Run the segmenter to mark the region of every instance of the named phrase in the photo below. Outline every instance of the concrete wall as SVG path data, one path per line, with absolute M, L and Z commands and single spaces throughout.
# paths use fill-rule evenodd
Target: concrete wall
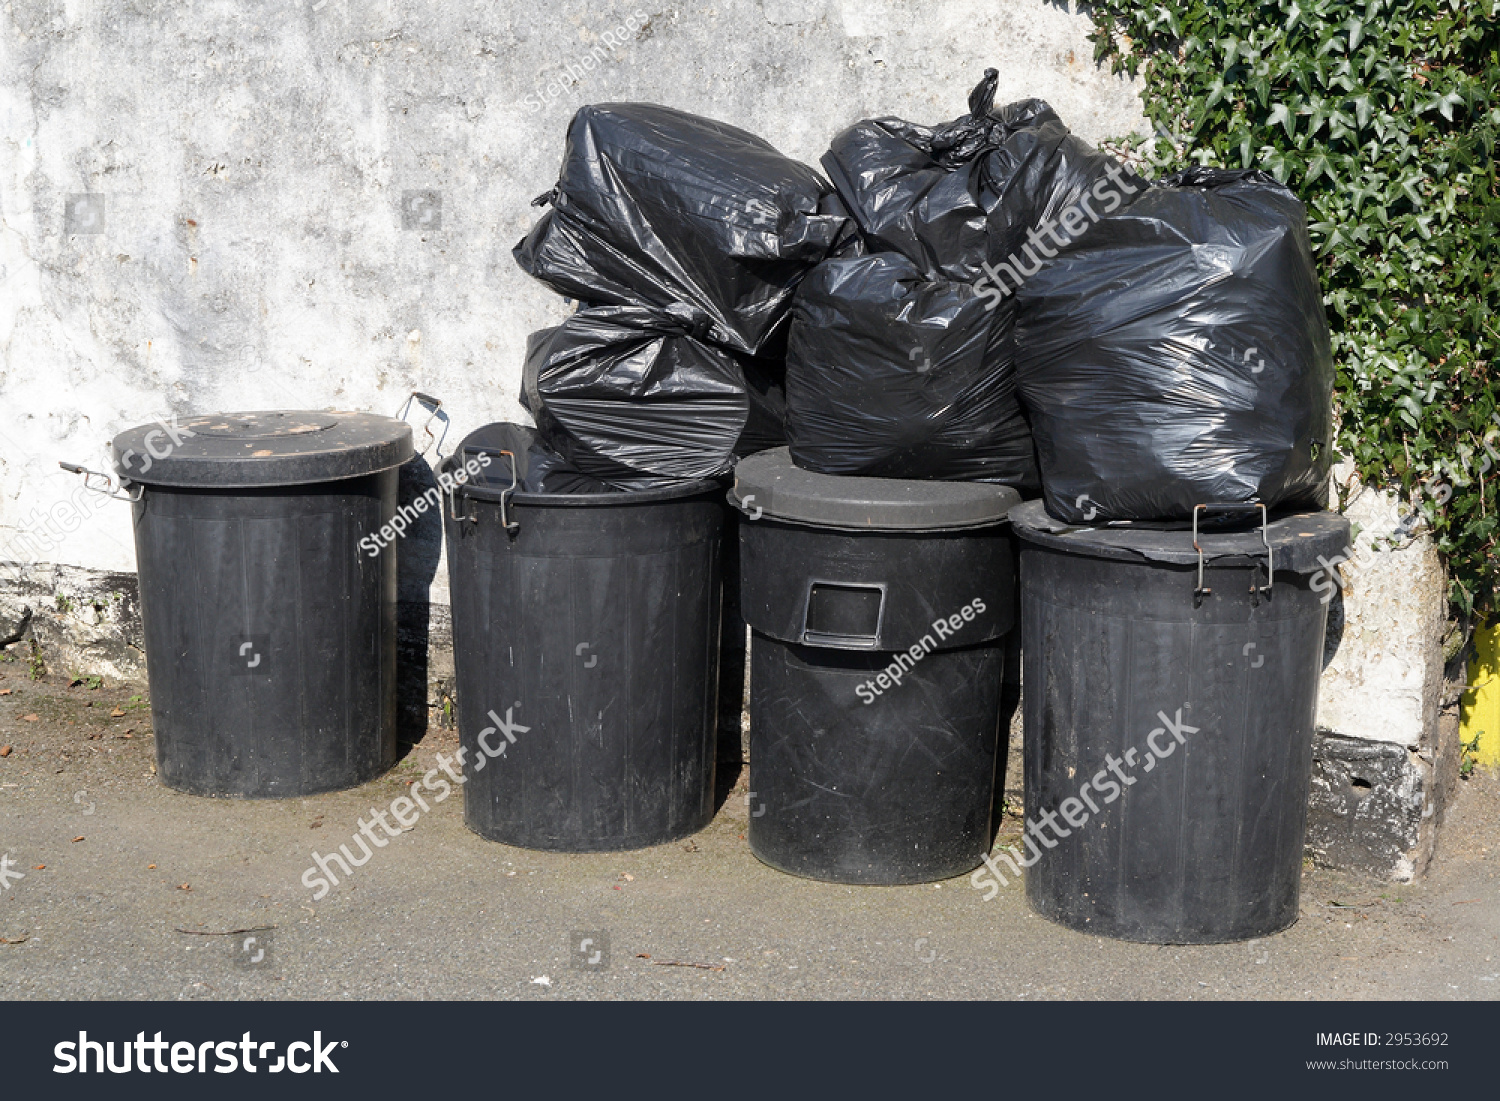
M 1308 847 L 1316 859 L 1329 865 L 1407 881 L 1420 875 L 1431 858 L 1443 809 L 1457 775 L 1459 760 L 1457 698 L 1445 680 L 1444 639 L 1448 633 L 1446 577 L 1432 540 L 1421 533 L 1414 538 L 1401 526 L 1407 510 L 1394 496 L 1358 485 L 1347 466 L 1335 471 L 1335 484 L 1347 487 L 1342 509 L 1357 533 L 1337 566 L 1339 587 L 1330 607 L 1325 666 L 1320 686 Z

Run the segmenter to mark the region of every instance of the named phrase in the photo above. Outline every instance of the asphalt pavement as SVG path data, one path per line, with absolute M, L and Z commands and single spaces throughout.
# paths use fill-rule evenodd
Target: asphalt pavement
M 55 674 L 33 681 L 23 660 L 0 665 L 0 998 L 28 999 L 1495 999 L 1500 993 L 1500 782 L 1481 776 L 1465 782 L 1443 831 L 1433 871 L 1416 886 L 1365 882 L 1306 866 L 1299 922 L 1282 934 L 1247 943 L 1199 947 L 1139 945 L 1079 934 L 1032 915 L 1016 882 L 987 899 L 966 877 L 917 887 L 849 887 L 796 879 L 758 863 L 747 846 L 746 775 L 727 769 L 723 803 L 711 825 L 693 839 L 627 854 L 565 855 L 525 851 L 483 840 L 465 828 L 458 796 L 433 805 L 321 897 L 303 883 L 314 856 L 349 844 L 360 826 L 458 745 L 453 731 L 435 726 L 388 775 L 353 791 L 276 802 L 201 798 L 170 791 L 155 776 L 149 710 L 135 688 L 74 684 Z

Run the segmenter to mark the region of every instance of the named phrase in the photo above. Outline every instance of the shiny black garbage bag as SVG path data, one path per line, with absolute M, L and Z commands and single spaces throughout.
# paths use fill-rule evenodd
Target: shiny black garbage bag
M 1055 519 L 1078 523 L 1185 520 L 1197 504 L 1261 502 L 1269 506 L 1325 506 L 1331 455 L 1333 366 L 1329 330 L 1306 228 L 1305 208 L 1290 191 L 1263 172 L 1198 168 L 1173 175 L 1097 225 L 1020 286 L 1014 344 L 1020 393 L 1035 435 L 1047 510 Z
M 928 280 L 913 262 L 892 252 L 863 257 L 825 261 L 804 280 L 794 301 L 786 374 L 787 435 L 793 462 L 806 469 L 825 474 L 996 482 L 1020 488 L 1034 487 L 1038 479 L 1031 438 L 1018 402 L 1008 348 L 1015 302 L 982 295 L 968 283 Z
M 991 68 L 969 96 L 970 113 L 936 128 L 888 117 L 861 121 L 836 137 L 821 161 L 870 252 L 894 251 L 910 259 L 929 277 L 968 282 L 998 278 L 1008 293 L 1018 280 L 1010 272 L 1032 269 L 1070 235 L 1057 223 L 1068 210 L 1076 210 L 1075 233 L 1084 232 L 1091 211 L 1115 210 L 1144 188 L 1144 181 L 1071 133 L 1047 103 L 1033 98 L 997 108 L 992 105 L 999 75 Z
M 523 375 L 522 403 L 535 418 L 542 442 L 584 477 L 628 488 L 722 475 L 731 470 L 737 456 L 783 443 L 783 405 L 778 364 L 740 356 L 708 343 L 681 313 L 626 306 L 590 306 L 571 315 L 562 325 L 531 335 Z
M 692 309 L 708 340 L 745 354 L 760 355 L 784 323 L 793 290 L 803 274 L 851 236 L 847 217 L 820 204 L 831 188 L 815 170 L 780 154 L 763 140 L 738 128 L 661 106 L 621 102 L 580 108 L 569 126 L 561 174 L 557 187 L 537 201 L 552 207 L 512 252 L 522 268 L 560 293 L 586 303 Z

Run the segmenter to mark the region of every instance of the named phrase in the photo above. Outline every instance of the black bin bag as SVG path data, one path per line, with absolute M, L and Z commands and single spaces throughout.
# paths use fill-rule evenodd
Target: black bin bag
M 761 362 L 733 354 L 695 337 L 692 323 L 665 311 L 626 306 L 592 306 L 577 311 L 560 326 L 531 335 L 523 375 L 522 403 L 535 418 L 542 443 L 584 477 L 631 489 L 728 473 L 737 455 L 781 444 L 783 400 L 779 383 Z
M 562 495 L 621 492 L 654 489 L 673 484 L 672 480 L 645 477 L 608 482 L 582 474 L 541 440 L 535 428 L 510 422 L 494 422 L 477 429 L 464 439 L 453 461 L 458 468 L 487 454 L 490 459 L 467 480 L 489 490 L 505 489 L 511 485 L 513 460 L 516 492 L 530 494 Z
M 1010 288 L 1017 280 L 1002 264 L 1024 272 L 1046 259 L 1068 235 L 1052 225 L 1061 214 L 1080 204 L 1080 218 L 1092 210 L 1114 209 L 1145 188 L 1144 181 L 1071 133 L 1045 101 L 1030 99 L 999 108 L 992 107 L 998 76 L 991 68 L 969 97 L 970 113 L 940 127 L 928 127 L 893 118 L 863 120 L 836 137 L 821 162 L 872 252 L 894 251 L 915 262 L 928 276 L 972 283 L 987 274 L 990 263 Z
M 794 464 L 817 473 L 899 478 L 986 481 L 1022 488 L 1036 485 L 1037 475 L 1030 434 L 1018 403 L 1013 369 L 1005 353 L 1014 317 L 1014 303 L 982 294 L 969 284 L 927 280 L 914 262 L 890 252 L 863 257 L 825 261 L 804 280 L 794 301 L 786 374 L 787 435 Z
M 1305 208 L 1288 190 L 1263 172 L 1197 168 L 1173 175 L 1097 225 L 1020 287 L 1015 342 L 1020 391 L 1035 435 L 1048 513 L 1074 523 L 1187 520 L 1197 504 L 1261 502 L 1268 506 L 1324 506 L 1331 453 L 1333 371 L 1329 331 L 1306 229 Z
M 804 273 L 849 236 L 849 224 L 836 208 L 819 208 L 830 187 L 814 169 L 785 157 L 760 138 L 730 126 L 657 105 L 628 103 L 584 106 L 569 126 L 558 187 L 540 200 L 553 206 L 513 250 L 520 267 L 562 294 L 588 303 L 694 308 L 706 323 L 709 340 L 747 354 L 759 354 L 784 320 L 793 288 Z

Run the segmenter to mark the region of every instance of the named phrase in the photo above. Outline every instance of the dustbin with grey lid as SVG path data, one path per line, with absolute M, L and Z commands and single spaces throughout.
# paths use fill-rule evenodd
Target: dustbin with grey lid
M 372 539 L 396 511 L 398 468 L 413 456 L 411 428 L 397 419 L 356 412 L 269 411 L 202 416 L 167 424 L 147 424 L 119 434 L 111 444 L 115 470 L 132 498 L 145 646 L 159 774 L 170 787 L 201 795 L 261 797 L 299 796 L 358 785 L 388 768 L 395 759 L 396 547 Z
M 1040 502 L 1028 502 L 1010 513 L 1020 547 L 1027 833 L 996 865 L 1003 876 L 1026 864 L 1026 896 L 1037 913 L 1085 933 L 1153 943 L 1209 943 L 1264 937 L 1297 920 L 1317 695 L 1329 601 L 1339 588 L 1331 564 L 1347 551 L 1349 522 L 1329 512 L 1268 516 L 1257 506 L 1199 506 L 1195 521 L 1243 517 L 1242 531 L 1154 530 L 1128 526 L 1076 527 L 1051 519 Z
M 750 669 L 750 847 L 759 860 L 788 873 L 841 883 L 900 884 L 938 880 L 971 871 L 989 850 L 1007 632 L 1013 623 L 1014 561 L 1005 513 L 1020 500 L 1016 491 L 997 485 L 833 476 L 800 470 L 783 447 L 743 459 L 737 467 L 731 499 L 741 510 L 742 610 L 752 630 Z

